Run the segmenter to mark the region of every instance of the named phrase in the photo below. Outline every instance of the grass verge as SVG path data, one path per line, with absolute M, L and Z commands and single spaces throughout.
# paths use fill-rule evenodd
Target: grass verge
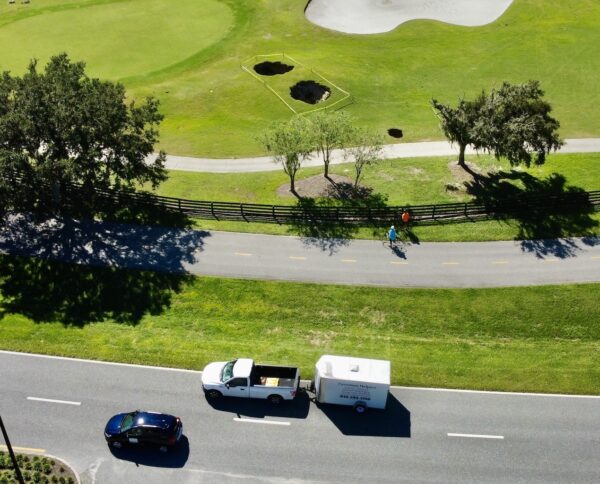
M 0 301 L 3 316 L 0 322 L 0 345 L 2 349 L 124 362 L 200 369 L 209 361 L 245 356 L 269 363 L 300 365 L 304 378 L 311 376 L 314 363 L 321 354 L 328 353 L 383 358 L 392 360 L 393 384 L 495 390 L 600 394 L 600 285 L 584 285 L 460 290 L 390 289 L 191 277 L 188 285 L 170 297 L 170 303 L 160 311 L 149 310 L 137 321 L 130 323 L 89 317 L 68 325 L 59 312 L 66 302 L 57 295 L 47 309 L 47 317 L 38 312 L 35 321 L 25 316 L 27 307 L 19 309 L 7 299 Z M 68 289 L 69 304 L 89 304 L 88 298 L 94 298 L 95 314 L 102 314 L 102 305 L 113 304 L 111 289 L 102 283 L 108 270 L 81 267 L 83 278 L 98 280 L 98 292 L 77 294 L 77 287 Z M 48 263 L 53 279 L 61 273 L 62 263 Z M 30 274 L 32 281 L 39 280 L 39 274 Z

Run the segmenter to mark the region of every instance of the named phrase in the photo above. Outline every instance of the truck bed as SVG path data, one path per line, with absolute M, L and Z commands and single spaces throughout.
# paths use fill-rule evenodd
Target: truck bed
M 296 384 L 296 380 L 298 373 L 298 368 L 278 366 L 260 365 L 254 365 L 250 378 L 250 382 L 252 386 L 285 387 L 293 388 Z

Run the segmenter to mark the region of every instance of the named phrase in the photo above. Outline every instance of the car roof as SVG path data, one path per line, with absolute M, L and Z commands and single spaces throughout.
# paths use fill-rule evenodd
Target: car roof
M 135 417 L 135 426 L 142 427 L 158 427 L 163 429 L 167 429 L 171 427 L 175 419 L 172 415 L 153 412 L 144 412 L 138 412 Z

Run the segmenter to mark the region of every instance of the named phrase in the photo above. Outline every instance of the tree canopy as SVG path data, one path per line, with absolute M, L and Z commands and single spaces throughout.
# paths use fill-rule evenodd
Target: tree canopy
M 488 94 L 482 92 L 473 102 L 461 99 L 456 108 L 441 103 L 434 99 L 430 102 L 440 120 L 441 128 L 447 138 L 459 146 L 459 165 L 466 167 L 464 155 L 466 147 L 470 145 L 477 149 L 492 153 L 498 158 L 505 157 L 513 165 L 524 164 L 528 167 L 532 161 L 536 164 L 543 164 L 548 153 L 559 148 L 563 144 L 558 135 L 559 122 L 550 115 L 552 109 L 549 103 L 543 99 L 544 94 L 538 81 L 530 81 L 524 84 L 514 85 L 504 82 L 500 88 L 494 89 Z
M 154 187 L 166 178 L 164 166 L 166 156 L 162 151 L 153 159 L 149 159 L 158 140 L 158 127 L 163 117 L 158 111 L 158 101 L 149 97 L 138 105 L 133 101 L 127 103 L 125 89 L 121 84 L 87 77 L 84 62 L 72 62 L 65 53 L 51 58 L 43 72 L 38 71 L 37 61 L 32 61 L 23 77 L 12 76 L 8 71 L 3 73 L 0 82 L 0 195 L 5 207 L 16 209 L 48 208 L 40 193 L 40 186 L 50 186 L 58 193 L 65 183 L 76 183 L 82 185 L 80 208 L 93 213 L 94 192 L 100 189 L 133 189 L 137 184 L 149 183 Z
M 314 146 L 314 139 L 311 122 L 305 117 L 301 116 L 297 116 L 288 121 L 275 124 L 260 140 L 265 148 L 272 156 L 275 163 L 281 164 L 284 171 L 290 179 L 290 190 L 294 195 L 298 196 L 295 187 L 295 181 L 296 175 L 305 159 L 309 157 Z

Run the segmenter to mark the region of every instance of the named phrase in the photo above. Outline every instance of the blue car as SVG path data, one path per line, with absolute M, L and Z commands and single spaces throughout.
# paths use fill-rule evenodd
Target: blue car
M 106 425 L 104 435 L 108 444 L 116 448 L 121 448 L 124 444 L 139 445 L 158 445 L 163 452 L 178 443 L 182 435 L 182 423 L 180 418 L 171 415 L 152 412 L 146 412 L 137 410 L 133 412 L 117 414 L 110 419 Z

